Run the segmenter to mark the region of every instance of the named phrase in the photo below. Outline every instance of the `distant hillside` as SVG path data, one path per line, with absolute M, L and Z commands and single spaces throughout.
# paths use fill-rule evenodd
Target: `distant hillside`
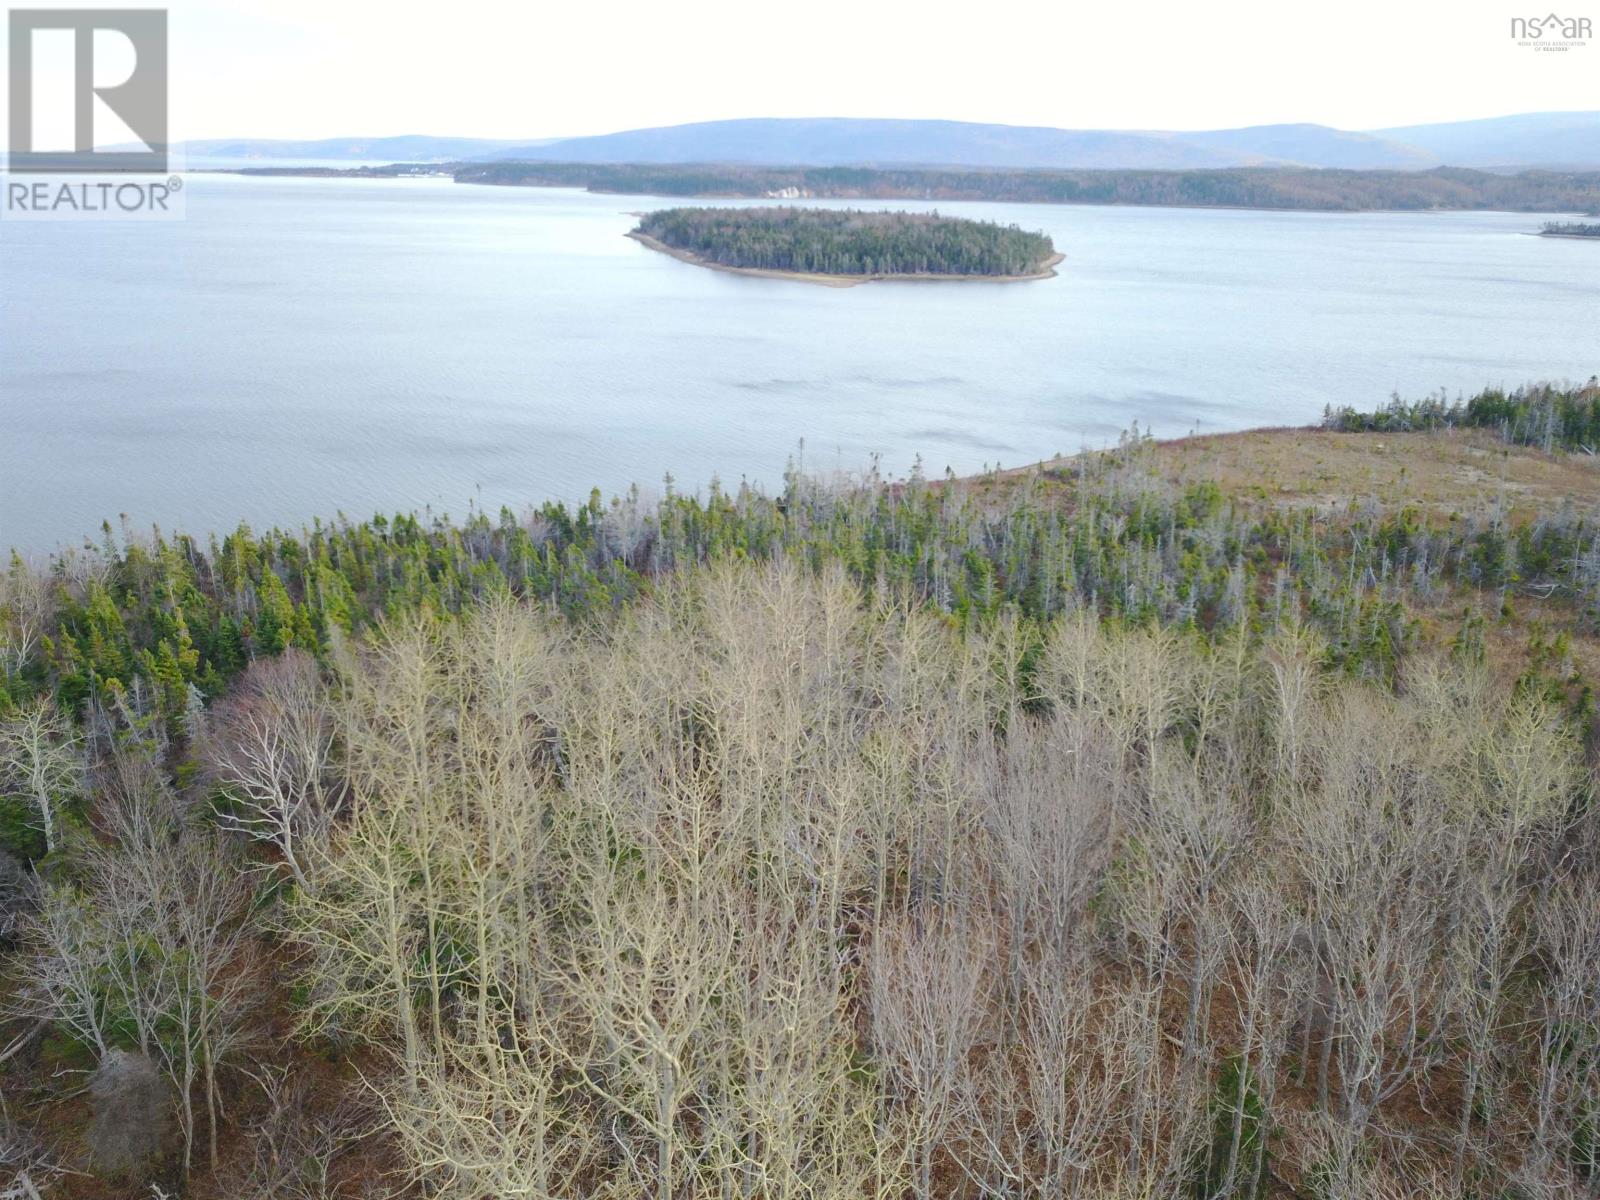
M 1525 114 L 1442 124 L 1401 127 L 1373 131 L 1375 136 L 1411 145 L 1451 165 L 1486 168 L 1523 166 L 1580 167 L 1600 165 L 1600 112 L 1562 112 Z
M 1382 169 L 1426 169 L 1439 165 L 1440 160 L 1423 150 L 1372 134 L 1346 131 L 1315 124 L 1281 124 L 1174 135 L 1187 143 L 1216 152 L 1251 157 L 1262 163 L 1365 170 Z
M 1261 165 L 1297 165 L 1369 168 L 1422 168 L 1436 164 L 1426 153 L 1367 134 L 1345 132 L 1318 125 L 1279 125 L 1197 133 L 1079 130 L 942 121 L 821 118 L 817 119 L 744 119 L 645 129 L 495 150 L 483 158 L 584 163 L 657 163 L 714 162 L 759 165 L 915 165 L 1044 168 L 1184 169 Z
M 191 156 L 237 159 L 306 159 L 426 162 L 471 159 L 513 146 L 536 148 L 555 140 L 531 141 L 414 135 L 371 138 L 354 137 L 313 140 L 263 139 L 205 139 L 179 143 L 182 149 Z
M 1279 124 L 1193 132 L 1092 130 L 945 121 L 838 118 L 752 118 L 630 130 L 588 137 L 511 140 L 417 136 L 315 140 L 217 139 L 185 143 L 190 155 L 239 159 L 413 162 L 489 161 L 648 165 L 706 163 L 760 166 L 976 167 L 998 169 L 1192 170 L 1240 167 L 1304 167 L 1361 170 L 1426 170 L 1440 165 L 1489 169 L 1580 169 L 1600 167 L 1600 112 L 1522 114 L 1490 119 L 1356 132 L 1312 124 Z
M 1424 171 L 1365 171 L 1287 167 L 1167 171 L 1145 170 L 982 170 L 967 168 L 766 167 L 762 166 L 498 162 L 462 165 L 454 172 L 457 182 L 517 186 L 582 187 L 595 192 L 662 196 L 952 200 L 1345 211 L 1382 210 L 1499 210 L 1556 213 L 1584 212 L 1600 208 L 1600 172 L 1527 171 L 1515 175 L 1445 167 Z M 366 173 L 395 175 L 407 169 L 399 166 Z
M 658 163 L 713 162 L 772 165 L 912 164 L 1004 167 L 1226 166 L 1239 164 L 1242 156 L 1232 151 L 1215 151 L 1157 133 L 1069 130 L 942 121 L 839 119 L 746 119 L 637 130 L 496 151 L 484 157 L 594 163 Z

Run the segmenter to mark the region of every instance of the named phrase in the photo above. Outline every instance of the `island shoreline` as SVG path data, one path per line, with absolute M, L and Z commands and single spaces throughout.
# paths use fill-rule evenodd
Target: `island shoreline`
M 647 234 L 634 229 L 625 235 L 649 248 L 689 264 L 722 272 L 754 277 L 779 279 L 837 288 L 847 288 L 870 282 L 991 282 L 996 283 L 1033 281 L 1056 277 L 1058 273 L 1055 269 L 1066 257 L 1060 252 L 1052 254 L 1040 272 L 1022 275 L 987 275 L 927 273 L 905 274 L 843 275 L 789 271 L 772 268 L 739 267 L 712 262 L 692 252 L 673 247 Z

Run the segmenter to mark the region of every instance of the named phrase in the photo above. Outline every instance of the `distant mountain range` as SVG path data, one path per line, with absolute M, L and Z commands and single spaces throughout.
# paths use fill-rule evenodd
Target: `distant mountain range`
M 583 163 L 712 163 L 797 166 L 909 166 L 1033 168 L 1189 169 L 1249 166 L 1298 166 L 1359 169 L 1425 169 L 1442 165 L 1491 169 L 1600 167 L 1600 112 L 1530 113 L 1489 119 L 1354 132 L 1313 124 L 1284 124 L 1198 132 L 1079 130 L 945 121 L 832 118 L 730 120 L 635 130 L 588 137 L 520 141 L 412 136 L 304 141 L 222 139 L 185 143 L 186 152 L 195 157 L 411 162 L 516 160 Z
M 1437 164 L 1427 153 L 1367 135 L 1312 125 L 1284 125 L 1195 133 L 1077 130 L 942 121 L 837 119 L 746 119 L 640 130 L 495 150 L 482 158 L 593 163 L 732 163 L 756 165 L 957 166 L 1019 168 L 1185 169 L 1280 164 L 1358 167 L 1426 168 Z
M 1600 112 L 1557 112 L 1524 114 L 1443 124 L 1400 127 L 1374 131 L 1374 136 L 1419 148 L 1440 162 L 1454 166 L 1489 168 L 1532 166 L 1575 168 L 1600 166 Z
M 560 139 L 526 140 L 399 135 L 373 138 L 352 137 L 311 140 L 268 139 L 208 139 L 183 142 L 178 145 L 187 155 L 200 158 L 352 161 L 413 162 L 456 161 L 482 158 L 510 148 L 530 151 Z M 136 148 L 131 146 L 105 147 L 111 149 Z

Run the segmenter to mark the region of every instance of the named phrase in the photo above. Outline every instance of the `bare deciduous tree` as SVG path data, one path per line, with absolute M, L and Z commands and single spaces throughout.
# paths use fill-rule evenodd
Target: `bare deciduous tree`
M 56 605 L 52 583 L 43 571 L 25 561 L 17 552 L 13 551 L 8 567 L 0 576 L 0 675 L 16 675 L 34 658 L 49 627 Z
M 452 624 L 394 628 L 350 664 L 331 709 L 350 791 L 324 861 L 288 902 L 311 985 L 304 1029 L 367 1038 L 393 1051 L 395 1071 L 374 1083 L 403 1160 L 417 1182 L 454 1196 L 588 1194 L 788 1200 L 960 1196 L 1264 1198 L 1286 1179 L 1341 1200 L 1448 1188 L 1477 1174 L 1568 1186 L 1597 1085 L 1571 1029 L 1596 1029 L 1592 932 L 1574 910 L 1593 896 L 1592 827 L 1562 833 L 1582 790 L 1579 747 L 1552 710 L 1445 662 L 1409 661 L 1393 690 L 1331 675 L 1310 635 L 1286 627 L 1265 650 L 1245 621 L 1213 637 L 1096 623 L 1086 604 L 1041 636 L 1004 617 L 962 632 L 913 605 L 784 563 L 688 569 L 591 629 L 498 600 Z M 1477 1126 L 1486 1094 L 1525 1095 L 1535 1153 L 1519 1165 Z M 1571 879 L 1544 905 L 1535 868 L 1561 848 Z M 1537 963 L 1539 995 L 1516 985 Z M 1431 1105 L 1426 1138 L 1411 1127 Z
M 213 705 L 206 721 L 205 754 L 210 770 L 236 803 L 229 822 L 250 836 L 275 845 L 297 881 L 304 884 L 309 863 L 323 852 L 335 811 L 332 783 L 333 721 L 314 659 L 293 647 L 279 657 L 254 661 L 232 693 Z
M 59 839 L 59 808 L 82 792 L 84 777 L 83 741 L 68 718 L 47 698 L 25 707 L 17 717 L 0 723 L 0 784 L 10 793 L 26 797 L 36 816 L 49 853 L 56 849 Z
M 241 865 L 215 831 L 189 827 L 179 803 L 144 757 L 134 752 L 112 770 L 100 803 L 102 837 L 85 852 L 80 883 L 50 883 L 25 928 L 25 949 L 32 978 L 22 1006 L 71 1030 L 103 1055 L 113 1045 L 114 1029 L 129 1031 L 138 1048 L 156 1060 L 174 1084 L 179 1101 L 187 1170 L 197 1129 L 193 1092 L 202 1089 L 211 1159 L 217 1159 L 220 1118 L 217 1069 L 245 1038 L 253 1012 L 249 930 L 245 922 L 252 889 Z
M 926 1200 L 934 1195 L 932 1177 L 935 1156 L 955 1121 L 974 1051 L 987 1023 L 994 962 L 992 943 L 975 921 L 939 911 L 926 911 L 892 920 L 877 930 L 869 960 L 871 1036 L 896 1086 L 901 1106 L 908 1113 L 919 1193 Z

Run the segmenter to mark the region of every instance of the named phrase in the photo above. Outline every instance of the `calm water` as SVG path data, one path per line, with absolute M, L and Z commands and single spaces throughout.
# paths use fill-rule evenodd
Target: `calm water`
M 1600 367 L 1600 245 L 1526 237 L 1541 218 L 1512 214 L 1358 215 L 950 204 L 943 211 L 1046 229 L 1068 256 L 1058 279 L 1020 284 L 874 284 L 845 290 L 733 276 L 688 266 L 626 240 L 630 212 L 668 202 L 557 191 L 457 186 L 446 180 L 249 179 L 193 177 L 182 224 L 0 224 L 0 542 L 39 551 L 94 531 L 106 517 L 199 531 L 425 507 L 453 512 L 659 484 L 667 470 L 691 490 L 716 476 L 774 483 L 803 438 L 807 467 L 906 471 L 920 453 L 930 473 L 1022 463 L 1111 440 L 1134 420 L 1165 434 L 1313 421 L 1326 405 L 1546 378 L 1585 378 Z

